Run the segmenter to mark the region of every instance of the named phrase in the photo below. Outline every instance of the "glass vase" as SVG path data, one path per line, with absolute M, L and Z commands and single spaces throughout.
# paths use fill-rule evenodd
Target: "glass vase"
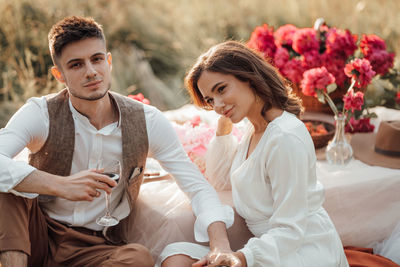
M 328 143 L 326 150 L 326 158 L 329 163 L 335 165 L 345 165 L 349 163 L 353 155 L 353 151 L 351 146 L 347 140 L 345 136 L 345 128 L 346 116 L 341 114 L 334 117 L 336 126 L 334 138 Z

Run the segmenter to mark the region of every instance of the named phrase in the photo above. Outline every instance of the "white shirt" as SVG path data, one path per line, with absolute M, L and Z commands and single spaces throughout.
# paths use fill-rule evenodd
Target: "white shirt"
M 244 218 L 249 229 L 254 235 L 241 251 L 245 255 L 248 267 L 278 266 L 315 267 L 326 266 L 348 266 L 343 250 L 342 244 L 334 226 L 322 206 L 324 198 L 322 185 L 317 181 L 316 172 L 316 158 L 312 140 L 303 123 L 292 114 L 285 111 L 282 115 L 269 123 L 258 144 L 250 156 L 246 159 L 249 144 L 254 128 L 250 129 L 236 148 L 232 143 L 233 135 L 221 136 L 213 139 L 207 153 L 207 169 L 206 174 L 210 179 L 219 180 L 223 177 L 228 177 L 223 181 L 210 181 L 221 188 L 229 188 L 229 177 L 232 190 L 232 199 L 237 212 Z M 225 160 L 221 160 L 223 154 Z
M 149 145 L 149 156 L 157 159 L 165 170 L 173 175 L 180 187 L 191 199 L 193 211 L 197 217 L 195 225 L 195 237 L 200 242 L 208 241 L 207 227 L 214 221 L 223 221 L 229 228 L 233 222 L 233 210 L 228 206 L 222 205 L 214 189 L 208 183 L 187 156 L 183 149 L 175 132 L 168 121 L 158 109 L 149 105 L 144 105 L 144 109 Z M 26 104 L 17 111 L 4 128 L 0 130 L 0 192 L 8 192 L 27 197 L 34 197 L 38 195 L 16 192 L 13 188 L 35 169 L 25 162 L 19 162 L 12 159 L 26 146 L 32 153 L 39 151 L 47 139 L 49 128 L 49 119 L 46 99 L 34 97 L 28 100 Z M 105 161 L 116 160 L 122 160 L 121 131 L 120 123 L 115 122 L 99 130 L 89 123 L 89 119 L 76 111 L 70 101 L 70 106 L 75 127 L 75 146 L 72 163 L 71 174 L 84 170 L 96 168 L 99 159 Z M 103 192 L 99 198 L 95 198 L 92 202 L 82 201 L 71 201 L 57 197 L 55 201 L 42 205 L 50 217 L 57 220 L 73 226 L 81 226 L 98 231 L 104 228 L 95 223 L 96 218 L 102 216 L 105 212 L 105 196 Z M 121 207 L 120 201 L 123 191 L 121 185 L 113 189 L 110 207 L 112 211 L 119 205 L 117 210 L 122 211 L 115 215 L 120 218 L 128 215 L 129 211 L 128 206 Z

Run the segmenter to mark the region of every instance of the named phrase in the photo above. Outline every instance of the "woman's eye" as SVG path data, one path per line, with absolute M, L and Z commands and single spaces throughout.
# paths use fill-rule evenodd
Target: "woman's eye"
M 226 86 L 222 86 L 217 89 L 218 93 L 222 93 Z
M 213 99 L 209 98 L 206 100 L 206 102 L 207 104 L 212 105 L 213 105 Z

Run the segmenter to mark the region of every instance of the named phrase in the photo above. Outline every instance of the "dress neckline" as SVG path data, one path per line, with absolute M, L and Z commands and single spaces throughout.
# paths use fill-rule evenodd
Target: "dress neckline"
M 260 144 L 262 142 L 266 135 L 266 133 L 270 127 L 271 123 L 272 124 L 278 119 L 282 118 L 287 112 L 284 110 L 281 115 L 277 117 L 270 122 L 268 124 L 261 137 L 256 146 L 250 155 L 248 155 L 249 148 L 252 134 L 255 130 L 253 125 L 251 125 L 251 129 L 249 132 L 249 133 L 246 138 L 245 149 L 243 157 L 243 162 L 245 162 L 252 158 L 255 153 L 259 150 Z

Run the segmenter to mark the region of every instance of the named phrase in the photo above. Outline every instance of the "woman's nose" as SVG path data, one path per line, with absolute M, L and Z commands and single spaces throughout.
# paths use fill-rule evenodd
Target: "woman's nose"
M 225 105 L 223 101 L 221 101 L 223 100 L 219 98 L 215 98 L 214 101 L 214 110 L 218 113 L 222 112 L 223 109 Z

